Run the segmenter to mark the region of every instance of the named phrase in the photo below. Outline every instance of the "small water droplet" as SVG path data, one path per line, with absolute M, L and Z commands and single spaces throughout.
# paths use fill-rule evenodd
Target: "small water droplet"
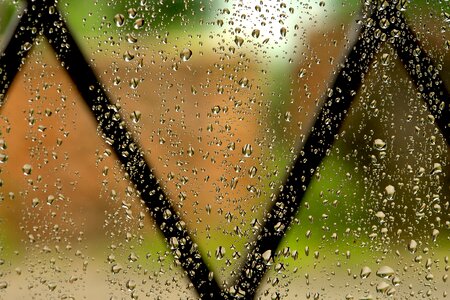
M 250 168 L 248 172 L 251 179 L 252 178 L 256 176 L 257 172 L 257 168 L 255 166 L 253 166 L 251 167 Z
M 5 150 L 7 149 L 7 145 L 4 139 L 0 139 L 0 150 Z
M 242 149 L 242 154 L 246 157 L 250 157 L 252 155 L 253 149 L 251 145 L 249 144 L 245 144 Z
M 32 45 L 33 44 L 29 42 L 25 42 L 22 47 L 23 47 L 23 50 L 27 51 L 31 49 Z
M 128 17 L 132 19 L 134 19 L 136 17 L 137 13 L 136 9 L 134 8 L 130 8 L 126 11 L 128 12 Z
M 114 264 L 111 268 L 111 272 L 115 274 L 119 273 L 122 269 L 122 266 L 118 264 Z
M 247 88 L 249 86 L 249 82 L 248 78 L 244 77 L 240 79 L 238 83 L 239 83 L 239 85 L 243 88 Z
M 284 27 L 283 27 L 280 29 L 280 33 L 282 37 L 285 37 L 287 33 L 287 29 Z
M 387 197 L 390 201 L 391 200 L 394 198 L 395 191 L 395 187 L 391 185 L 389 185 L 385 187 L 385 191 L 387 195 Z
M 215 115 L 216 115 L 220 113 L 221 109 L 219 105 L 215 105 L 211 110 L 211 112 Z
M 191 58 L 192 54 L 192 51 L 190 49 L 186 48 L 185 48 L 181 51 L 180 55 L 180 59 L 181 57 L 182 61 L 187 61 Z
M 40 202 L 38 198 L 33 198 L 32 201 L 32 206 L 33 208 L 38 206 Z
M 236 36 L 234 40 L 235 44 L 239 47 L 241 47 L 243 45 L 244 41 L 244 39 L 242 37 Z
M 221 246 L 219 246 L 216 250 L 215 255 L 217 260 L 219 260 L 223 259 L 224 256 L 226 251 L 225 252 L 225 248 Z
M 136 287 L 136 283 L 135 281 L 130 279 L 130 280 L 127 281 L 126 286 L 129 290 L 134 290 Z
M 433 168 L 431 172 L 431 175 L 433 175 L 437 174 L 442 173 L 442 165 L 439 163 L 434 163 L 433 166 Z
M 135 55 L 134 57 L 134 54 L 133 54 L 128 51 L 126 51 L 123 56 L 123 59 L 127 62 L 129 62 L 134 59 Z
M 260 30 L 258 29 L 254 29 L 252 32 L 252 36 L 255 38 L 259 38 L 260 34 Z
M 415 240 L 411 240 L 408 245 L 408 249 L 411 253 L 415 253 L 417 248 L 417 244 L 418 245 L 416 241 Z
M 137 78 L 132 78 L 129 83 L 130 88 L 135 89 L 137 88 L 139 83 L 139 79 Z
M 128 43 L 133 44 L 137 42 L 137 38 L 136 37 L 135 38 L 133 34 L 129 33 L 126 36 L 126 38 L 128 42 Z
M 31 175 L 32 171 L 32 166 L 29 164 L 25 164 L 22 168 L 23 174 L 27 176 L 30 175 Z
M 267 263 L 269 263 L 271 261 L 272 257 L 272 252 L 269 248 L 269 250 L 266 250 L 262 255 L 263 260 Z
M 134 122 L 132 123 L 138 123 L 140 121 L 142 114 L 139 110 L 137 110 L 133 111 L 130 115 L 130 119 Z
M 385 66 L 389 65 L 390 57 L 391 56 L 387 53 L 383 53 L 385 54 L 382 54 L 381 58 L 381 62 L 383 66 Z
M 189 147 L 187 151 L 187 153 L 189 157 L 193 157 L 195 153 L 195 150 L 190 144 Z

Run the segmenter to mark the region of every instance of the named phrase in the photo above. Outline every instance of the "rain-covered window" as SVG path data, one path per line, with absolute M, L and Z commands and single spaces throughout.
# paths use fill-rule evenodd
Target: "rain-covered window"
M 446 0 L 336 1 L 300 0 L 166 0 L 0 0 L 0 299 L 444 299 L 448 295 L 450 170 L 450 2 Z

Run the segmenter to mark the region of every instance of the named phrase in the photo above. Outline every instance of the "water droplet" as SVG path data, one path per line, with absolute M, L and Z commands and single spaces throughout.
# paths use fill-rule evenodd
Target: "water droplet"
M 137 261 L 139 257 L 133 252 L 131 252 L 128 257 L 129 262 L 135 262 Z
M 136 37 L 135 38 L 133 34 L 129 33 L 126 36 L 126 38 L 128 42 L 128 43 L 133 44 L 137 42 L 137 38 Z
M 7 145 L 4 139 L 0 139 L 0 150 L 5 150 L 7 149 Z
M 383 53 L 385 54 L 382 54 L 381 58 L 381 62 L 383 66 L 385 66 L 389 65 L 390 57 L 391 56 L 387 53 Z
M 373 145 L 374 149 L 379 151 L 383 151 L 386 150 L 386 144 L 383 140 L 379 139 L 375 139 Z
M 195 153 L 195 150 L 190 144 L 189 147 L 187 151 L 187 153 L 189 157 L 193 157 Z
M 280 33 L 282 37 L 285 37 L 287 33 L 287 29 L 284 27 L 283 27 L 280 29 Z
M 23 47 L 23 50 L 27 51 L 31 49 L 32 45 L 30 42 L 25 42 L 22 47 Z
M 122 266 L 118 264 L 114 264 L 111 268 L 111 272 L 115 274 L 119 273 L 122 269 Z
M 363 279 L 365 279 L 370 276 L 371 272 L 372 272 L 370 268 L 367 266 L 365 266 L 361 269 L 360 276 Z
M 377 292 L 385 292 L 390 286 L 389 284 L 383 281 L 379 283 L 376 287 Z
M 442 167 L 440 163 L 434 163 L 433 166 L 433 168 L 431 172 L 431 175 L 433 175 L 437 174 L 442 173 Z
M 211 109 L 211 112 L 215 115 L 219 114 L 221 110 L 220 106 L 216 105 Z
M 238 83 L 239 83 L 239 85 L 243 88 L 247 88 L 249 86 L 249 82 L 248 78 L 244 77 L 240 79 Z
M 130 115 L 130 119 L 134 122 L 132 123 L 138 123 L 140 121 L 142 114 L 139 110 L 137 110 L 133 111 Z
M 395 187 L 391 185 L 389 185 L 385 187 L 385 191 L 387 195 L 387 197 L 390 201 L 391 200 L 394 198 L 395 191 Z
M 408 249 L 411 253 L 415 253 L 417 248 L 417 244 L 418 245 L 416 241 L 415 240 L 411 240 L 409 244 L 408 245 Z
M 125 19 L 124 15 L 120 14 L 116 14 L 114 17 L 114 20 L 117 27 L 122 27 L 124 25 Z
M 32 172 L 32 166 L 29 164 L 25 164 L 22 168 L 23 174 L 27 176 L 31 174 Z
M 380 219 L 384 219 L 385 217 L 385 213 L 381 211 L 378 211 L 375 215 L 376 217 Z
M 134 57 L 134 54 L 133 54 L 128 51 L 126 51 L 123 56 L 123 59 L 127 62 L 129 62 L 134 59 L 135 55 Z
M 380 21 L 380 27 L 383 29 L 387 29 L 390 25 L 390 23 L 388 19 L 384 18 L 383 17 Z
M 145 23 L 145 20 L 142 18 L 137 18 L 139 19 L 135 20 L 133 27 L 136 29 L 139 29 L 143 27 Z
M 443 13 L 445 22 L 450 23 L 450 14 L 449 12 L 445 12 Z M 402 0 L 404 1 L 406 0 Z
M 241 47 L 243 45 L 244 41 L 244 39 L 242 37 L 236 36 L 234 40 L 235 44 L 239 47 Z
M 132 78 L 129 83 L 130 88 L 135 89 L 137 88 L 139 83 L 139 79 L 137 78 Z
M 225 252 L 225 248 L 221 246 L 219 246 L 216 250 L 215 255 L 217 260 L 219 260 L 223 259 L 224 256 L 226 251 Z
M 128 17 L 132 19 L 134 19 L 136 17 L 137 13 L 136 9 L 134 8 L 130 8 L 126 11 L 128 12 Z
M 251 145 L 249 144 L 245 144 L 242 149 L 242 154 L 246 157 L 250 157 L 252 155 L 253 149 Z
M 254 29 L 252 32 L 252 36 L 255 38 L 259 38 L 260 34 L 260 30 L 258 29 Z
M 116 85 L 116 86 L 120 84 L 121 80 L 122 79 L 118 76 L 114 78 L 113 84 Z
M 6 289 L 8 287 L 8 283 L 5 281 L 0 281 L 0 289 Z
M 248 172 L 251 179 L 252 178 L 256 176 L 257 172 L 257 168 L 255 166 L 253 166 L 251 167 L 250 168 Z
M 191 58 L 192 54 L 192 51 L 190 49 L 186 48 L 185 48 L 181 51 L 180 55 L 180 59 L 181 57 L 182 61 L 187 61 Z
M 136 282 L 135 281 L 130 279 L 130 280 L 127 281 L 126 286 L 129 290 L 134 290 L 136 286 Z
M 33 198 L 32 201 L 32 206 L 33 208 L 38 206 L 40 202 L 38 198 Z
M 387 266 L 381 266 L 376 273 L 376 275 L 383 278 L 387 278 L 392 277 L 395 273 L 395 272 L 391 267 Z
M 262 255 L 263 260 L 267 263 L 269 263 L 271 261 L 272 257 L 272 252 L 269 248 L 269 250 L 266 250 Z
M 299 71 L 298 76 L 299 78 L 303 78 L 306 74 L 306 69 L 303 69 L 303 68 Z

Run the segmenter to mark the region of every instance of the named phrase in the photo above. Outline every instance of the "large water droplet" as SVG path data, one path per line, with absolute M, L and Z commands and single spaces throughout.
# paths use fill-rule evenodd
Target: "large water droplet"
M 395 273 L 395 272 L 391 267 L 387 266 L 381 266 L 376 273 L 376 275 L 383 278 L 387 278 L 392 277 Z
M 386 144 L 383 140 L 379 139 L 375 139 L 373 145 L 374 149 L 379 151 L 383 151 L 386 150 Z
M 124 25 L 125 19 L 124 15 L 120 14 L 116 14 L 114 17 L 114 21 L 117 27 L 122 27 Z
M 365 266 L 361 269 L 360 276 L 363 280 L 364 279 L 370 276 L 371 272 L 372 272 L 370 268 L 367 266 Z
M 135 20 L 133 27 L 136 29 L 139 29 L 143 27 L 145 23 L 145 20 L 142 18 L 138 18 L 140 19 Z

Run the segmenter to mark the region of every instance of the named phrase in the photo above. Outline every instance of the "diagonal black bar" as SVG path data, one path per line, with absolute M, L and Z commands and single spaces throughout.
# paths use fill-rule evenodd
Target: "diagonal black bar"
M 12 82 L 22 66 L 33 43 L 36 37 L 37 33 L 35 29 L 35 21 L 26 14 L 21 16 L 14 32 L 2 53 L 0 53 L 0 107 L 2 106 L 6 94 Z
M 349 54 L 334 82 L 331 95 L 327 96 L 313 127 L 294 164 L 276 200 L 265 217 L 265 223 L 250 252 L 233 288 L 233 294 L 246 299 L 253 299 L 259 284 L 268 268 L 268 260 L 272 260 L 275 253 L 288 227 L 297 213 L 308 186 L 316 170 L 333 145 L 336 136 L 339 132 L 349 108 L 377 50 L 383 41 L 388 40 L 394 45 L 406 69 L 421 93 L 446 140 L 450 146 L 450 102 L 449 93 L 431 59 L 421 47 L 417 39 L 405 20 L 401 12 L 395 8 L 395 0 L 391 5 L 381 10 L 378 6 L 374 11 Z M 386 24 L 384 20 L 397 20 L 391 27 L 381 28 L 380 23 Z M 388 39 L 393 33 L 394 37 Z
M 55 1 L 42 0 L 36 5 L 31 1 L 21 21 L 22 26 L 17 27 L 13 37 L 0 59 L 0 68 L 7 72 L 0 80 L 3 98 L 23 61 L 28 51 L 18 51 L 25 42 L 33 44 L 33 39 L 37 36 L 30 33 L 37 29 L 42 31 L 48 39 L 56 54 L 58 59 L 71 77 L 79 92 L 95 117 L 102 132 L 102 136 L 113 149 L 117 157 L 121 162 L 128 177 L 135 186 L 153 218 L 161 230 L 172 249 L 175 257 L 184 269 L 202 299 L 219 299 L 223 298 L 221 289 L 200 254 L 195 243 L 189 234 L 183 222 L 171 204 L 152 172 L 144 157 L 143 152 L 133 138 L 131 132 L 127 130 L 125 123 L 121 118 L 116 107 L 112 104 L 105 90 L 88 64 L 56 7 Z M 22 30 L 29 27 L 32 22 L 34 30 Z
M 425 102 L 429 110 L 434 117 L 437 125 L 440 129 L 448 145 L 450 145 L 450 94 L 444 82 L 440 76 L 439 71 L 435 66 L 431 58 L 420 44 L 415 34 L 406 21 L 402 13 L 396 16 L 397 21 L 394 25 L 396 29 L 402 32 L 402 37 L 393 39 L 392 43 L 396 50 L 399 57 Z

